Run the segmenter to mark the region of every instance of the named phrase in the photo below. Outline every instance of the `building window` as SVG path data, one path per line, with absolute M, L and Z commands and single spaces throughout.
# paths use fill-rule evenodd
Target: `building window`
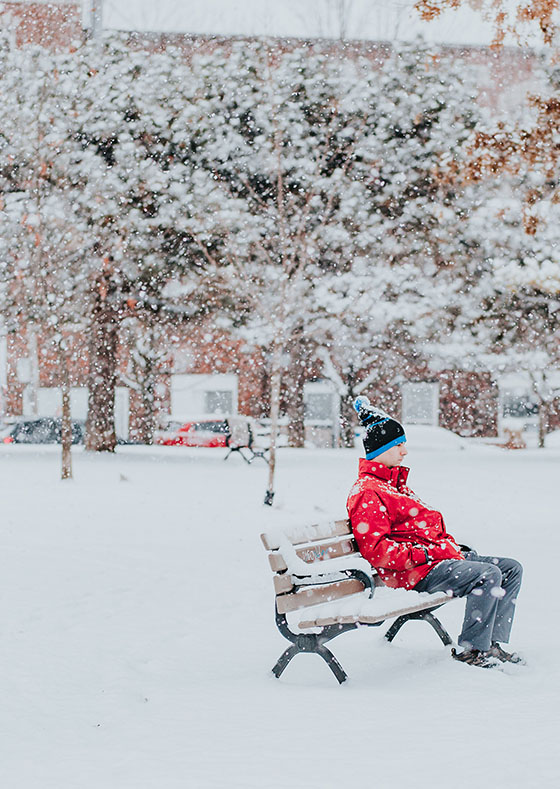
M 233 411 L 233 394 L 231 391 L 219 390 L 205 391 L 205 403 L 206 413 L 213 414 L 231 414 Z
M 318 420 L 333 420 L 333 402 L 331 393 L 307 393 L 305 399 L 305 419 L 313 421 Z
M 439 383 L 417 382 L 409 382 L 402 385 L 402 420 L 404 424 L 414 424 L 439 425 Z
M 506 391 L 502 393 L 502 416 L 505 418 L 519 418 L 524 419 L 536 416 L 539 410 L 538 404 L 529 394 Z

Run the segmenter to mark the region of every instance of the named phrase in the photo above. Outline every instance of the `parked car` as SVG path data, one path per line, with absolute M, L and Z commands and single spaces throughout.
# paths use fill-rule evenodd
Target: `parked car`
M 175 446 L 206 447 L 220 447 L 225 448 L 230 430 L 227 419 L 212 418 L 186 422 L 172 421 L 168 422 L 165 429 L 156 433 L 155 442 L 160 445 Z
M 7 434 L 2 439 L 5 444 L 17 443 L 36 444 L 44 444 L 61 443 L 61 418 L 44 417 L 40 418 L 27 419 L 16 422 Z M 85 434 L 85 422 L 81 420 L 72 420 L 72 444 L 84 443 Z

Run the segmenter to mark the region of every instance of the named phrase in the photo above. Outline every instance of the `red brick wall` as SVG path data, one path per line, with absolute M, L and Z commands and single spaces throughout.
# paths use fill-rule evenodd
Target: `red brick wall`
M 81 6 L 79 2 L 58 3 L 42 3 L 26 2 L 22 3 L 4 2 L 3 7 L 6 14 L 14 20 L 16 31 L 16 42 L 21 46 L 28 44 L 38 44 L 51 49 L 65 49 L 70 47 L 74 41 L 79 41 L 82 37 L 82 17 Z
M 442 372 L 439 377 L 440 385 L 440 426 L 464 436 L 471 436 L 476 437 L 497 435 L 498 425 L 498 387 L 488 373 L 474 373 L 450 370 Z
M 560 398 L 555 398 L 552 403 L 549 409 L 548 414 L 548 427 L 549 433 L 560 429 Z
M 229 373 L 238 374 L 238 409 L 240 413 L 257 417 L 265 414 L 265 393 L 266 377 L 264 359 L 259 348 L 249 345 L 243 340 L 235 338 L 210 326 L 195 328 L 186 326 L 179 335 L 175 334 L 173 345 L 177 358 L 183 357 L 186 361 L 181 365 L 180 361 L 172 372 L 179 373 L 216 374 Z
M 7 415 L 21 415 L 23 408 L 23 402 L 22 397 L 26 384 L 20 382 L 17 373 L 18 360 L 27 358 L 29 354 L 27 333 L 24 327 L 17 331 L 10 331 L 7 335 L 7 388 L 5 406 Z M 89 366 L 86 334 L 76 333 L 67 335 L 70 386 L 86 386 Z M 37 349 L 40 387 L 57 387 L 61 385 L 61 372 L 56 352 L 45 336 L 38 332 L 37 339 Z

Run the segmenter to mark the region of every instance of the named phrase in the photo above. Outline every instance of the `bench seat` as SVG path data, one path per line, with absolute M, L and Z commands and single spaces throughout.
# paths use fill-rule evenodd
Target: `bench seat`
M 359 597 L 345 598 L 336 601 L 318 605 L 299 612 L 296 624 L 298 629 L 305 630 L 336 624 L 345 624 L 353 622 L 358 624 L 369 625 L 377 624 L 406 614 L 419 612 L 428 608 L 437 607 L 451 601 L 451 597 L 443 593 L 428 594 L 400 589 L 389 589 L 385 587 L 377 587 L 373 598 L 369 598 L 367 592 L 363 592 Z

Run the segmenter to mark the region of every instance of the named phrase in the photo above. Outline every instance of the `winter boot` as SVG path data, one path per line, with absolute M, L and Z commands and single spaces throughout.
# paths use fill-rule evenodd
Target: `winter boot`
M 510 653 L 503 649 L 498 642 L 492 642 L 492 644 L 488 654 L 496 658 L 503 663 L 508 663 L 524 665 L 526 664 L 524 659 L 516 652 Z
M 455 649 L 451 649 L 451 655 L 456 660 L 471 665 L 484 668 L 491 668 L 499 666 L 498 659 L 489 652 L 483 652 L 477 649 L 464 650 L 458 653 Z

